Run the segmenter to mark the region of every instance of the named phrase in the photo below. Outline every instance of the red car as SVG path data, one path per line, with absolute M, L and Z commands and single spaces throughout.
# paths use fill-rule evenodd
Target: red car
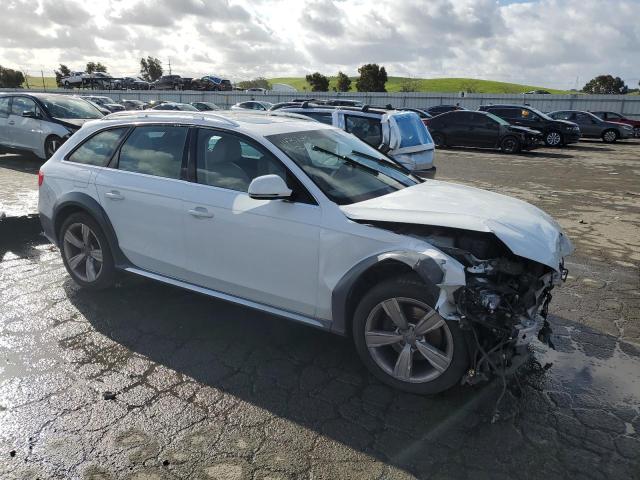
M 591 113 L 606 121 L 609 121 L 627 124 L 630 125 L 634 128 L 634 137 L 640 137 L 640 120 L 635 120 L 627 118 L 622 115 L 618 113 L 606 111 L 596 111 Z

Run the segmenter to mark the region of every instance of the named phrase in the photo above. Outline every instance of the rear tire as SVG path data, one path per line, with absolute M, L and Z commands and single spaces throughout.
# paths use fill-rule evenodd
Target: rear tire
M 518 153 L 521 149 L 520 142 L 516 137 L 512 136 L 508 136 L 503 138 L 500 144 L 500 150 L 504 153 L 511 154 Z
M 81 212 L 72 214 L 64 220 L 59 232 L 58 239 L 64 265 L 72 279 L 81 287 L 92 290 L 100 290 L 110 287 L 115 283 L 116 275 L 115 263 L 106 236 L 96 221 L 88 213 Z
M 613 129 L 608 129 L 610 130 L 605 130 L 602 134 L 602 138 L 603 142 L 608 143 L 614 143 L 618 140 L 619 136 L 618 132 L 617 131 Z
M 468 368 L 469 363 L 466 342 L 457 322 L 444 320 L 433 308 L 437 299 L 434 290 L 412 276 L 403 276 L 387 280 L 373 287 L 361 300 L 354 314 L 352 330 L 356 350 L 363 362 L 372 374 L 389 386 L 407 392 L 423 395 L 441 393 L 458 383 Z M 404 322 L 404 327 L 398 326 Z

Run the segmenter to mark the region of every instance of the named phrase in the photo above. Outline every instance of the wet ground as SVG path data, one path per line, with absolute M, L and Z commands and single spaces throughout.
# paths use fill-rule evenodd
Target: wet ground
M 555 293 L 551 308 L 557 351 L 535 345 L 535 359 L 521 375 L 522 393 L 510 387 L 495 417 L 494 408 L 502 387 L 498 381 L 481 387 L 459 387 L 437 397 L 425 398 L 395 392 L 376 381 L 362 368 L 349 341 L 273 317 L 138 278 L 124 277 L 117 288 L 99 293 L 81 291 L 68 279 L 57 250 L 44 241 L 35 214 L 37 161 L 21 156 L 0 156 L 0 209 L 8 215 L 0 223 L 0 478 L 159 479 L 266 479 L 553 478 L 640 479 L 640 140 L 612 146 L 593 141 L 558 150 L 543 149 L 518 157 L 463 149 L 438 151 L 439 178 L 474 185 L 523 198 L 545 209 L 560 221 L 576 244 L 577 251 L 568 264 L 570 274 L 567 284 Z

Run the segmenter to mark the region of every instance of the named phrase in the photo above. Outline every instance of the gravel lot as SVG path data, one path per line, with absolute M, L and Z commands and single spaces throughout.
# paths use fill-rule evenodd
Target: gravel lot
M 536 344 L 535 359 L 520 376 L 522 392 L 510 387 L 494 419 L 493 410 L 502 387 L 498 381 L 481 387 L 460 387 L 431 399 L 391 391 L 366 373 L 348 340 L 256 312 L 141 279 L 124 276 L 118 288 L 96 294 L 79 290 L 67 277 L 58 252 L 41 237 L 35 210 L 37 161 L 20 155 L 0 155 L 0 209 L 8 216 L 0 222 L 0 478 L 165 479 L 266 479 L 553 478 L 640 479 L 640 140 L 611 145 L 589 140 L 561 150 L 543 149 L 517 157 L 464 149 L 438 150 L 439 179 L 465 183 L 516 196 L 540 206 L 559 220 L 576 244 L 577 251 L 568 264 L 570 274 L 567 284 L 556 292 L 551 308 L 557 351 Z

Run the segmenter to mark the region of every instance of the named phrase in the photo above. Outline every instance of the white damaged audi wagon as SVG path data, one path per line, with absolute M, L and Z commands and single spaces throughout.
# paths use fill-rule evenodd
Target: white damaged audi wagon
M 466 186 L 414 177 L 405 168 L 348 133 L 334 127 L 281 114 L 146 111 L 116 113 L 84 125 L 43 166 L 39 175 L 39 211 L 44 232 L 60 249 L 65 267 L 75 282 L 88 289 L 108 288 L 122 270 L 351 337 L 364 364 L 382 381 L 398 389 L 419 394 L 431 394 L 517 368 L 534 338 L 548 338 L 550 330 L 546 319 L 552 289 L 567 278 L 563 259 L 574 250 L 570 241 L 550 215 L 523 201 Z

